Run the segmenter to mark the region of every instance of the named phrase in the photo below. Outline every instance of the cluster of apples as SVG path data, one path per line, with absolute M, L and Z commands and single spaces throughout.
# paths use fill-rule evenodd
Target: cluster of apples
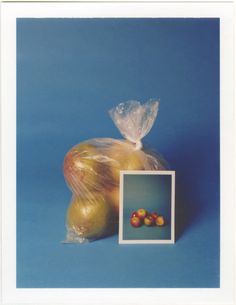
M 142 226 L 143 224 L 147 226 L 155 226 L 153 225 L 160 226 L 164 226 L 165 224 L 165 220 L 163 216 L 155 212 L 150 213 L 146 210 L 142 208 L 141 208 L 136 211 L 132 212 L 130 219 L 130 224 L 134 227 L 136 228 Z

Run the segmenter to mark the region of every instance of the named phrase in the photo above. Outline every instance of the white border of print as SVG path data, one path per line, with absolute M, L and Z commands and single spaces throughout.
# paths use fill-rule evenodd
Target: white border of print
M 202 3 L 181 1 L 180 3 L 147 1 L 134 3 L 128 2 L 109 2 L 94 3 L 90 2 L 72 3 L 23 3 L 18 2 L 8 3 L 1 3 L 1 153 L 1 161 L 2 241 L 2 258 L 1 262 L 2 272 L 2 291 L 1 304 L 56 304 L 107 305 L 118 305 L 122 304 L 137 305 L 143 304 L 143 300 L 150 305 L 162 304 L 167 305 L 192 305 L 212 305 L 235 304 L 235 206 L 234 145 L 235 141 L 234 130 L 234 68 L 233 64 L 234 54 L 233 26 L 234 14 L 233 2 L 210 3 L 206 2 Z M 220 145 L 221 163 L 220 167 L 221 199 L 221 224 L 220 233 L 221 239 L 220 262 L 220 288 L 204 289 L 169 289 L 165 288 L 149 289 L 24 289 L 16 288 L 16 138 L 16 21 L 18 17 L 46 18 L 89 17 L 144 17 L 148 18 L 157 17 L 191 17 L 195 18 L 206 17 L 220 18 Z
M 119 243 L 122 244 L 173 244 L 175 241 L 175 171 L 169 171 L 165 170 L 161 171 L 150 171 L 146 170 L 142 171 L 137 170 L 135 171 L 121 171 L 120 174 L 120 193 L 119 222 Z M 171 176 L 171 237 L 170 239 L 162 240 L 125 240 L 123 237 L 123 212 L 124 204 L 123 200 L 124 196 L 124 175 L 167 175 Z

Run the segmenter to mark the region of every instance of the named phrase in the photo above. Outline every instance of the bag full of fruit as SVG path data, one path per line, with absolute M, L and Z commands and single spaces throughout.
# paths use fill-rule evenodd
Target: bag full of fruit
M 76 242 L 81 243 L 98 239 L 113 234 L 117 233 L 118 227 L 119 205 L 119 192 L 120 170 L 162 170 L 166 168 L 165 161 L 157 154 L 147 150 L 143 146 L 141 141 L 145 135 L 149 132 L 156 118 L 160 101 L 154 100 L 150 100 L 143 104 L 137 101 L 129 101 L 125 103 L 121 103 L 117 106 L 109 111 L 110 116 L 125 139 L 120 140 L 109 138 L 98 138 L 85 141 L 73 147 L 66 155 L 64 159 L 64 175 L 67 183 L 72 192 L 72 198 L 67 213 L 67 233 L 66 242 Z

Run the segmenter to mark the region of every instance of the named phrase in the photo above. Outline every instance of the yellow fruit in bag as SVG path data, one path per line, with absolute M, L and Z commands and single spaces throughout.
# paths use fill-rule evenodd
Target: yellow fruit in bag
M 98 193 L 91 193 L 89 197 L 85 199 L 82 199 L 77 197 L 73 197 L 70 205 L 67 212 L 67 224 L 68 228 L 76 234 L 83 239 L 95 239 L 113 232 L 114 231 L 116 224 L 112 215 L 111 206 L 107 203 L 102 195 Z
M 107 165 L 102 163 L 98 160 L 97 161 L 97 156 L 99 153 L 98 149 L 93 145 L 87 142 L 82 143 L 77 145 L 70 150 L 65 157 L 64 162 L 64 174 L 67 182 L 73 193 L 77 196 L 81 196 L 81 194 L 91 192 L 98 191 L 102 191 L 106 182 L 103 178 L 110 170 Z
M 143 152 L 138 150 L 135 150 L 135 144 L 131 143 L 127 141 L 121 142 L 120 140 L 120 144 L 116 143 L 112 144 L 109 153 L 110 158 L 117 161 L 116 166 L 111 166 L 111 170 L 113 179 L 118 183 L 119 183 L 120 175 L 120 170 L 143 170 L 144 168 L 144 159 Z
M 118 219 L 119 213 L 119 209 L 120 191 L 119 186 L 116 186 L 111 189 L 107 190 L 106 190 L 104 194 L 105 198 L 107 201 L 111 206 L 114 213 L 114 217 L 117 217 Z

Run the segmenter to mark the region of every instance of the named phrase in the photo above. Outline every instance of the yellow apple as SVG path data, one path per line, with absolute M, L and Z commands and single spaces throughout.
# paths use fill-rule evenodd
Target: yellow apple
M 64 162 L 64 175 L 69 186 L 75 195 L 80 196 L 85 192 L 97 191 L 101 190 L 101 181 L 99 173 L 101 171 L 99 168 L 100 164 L 95 157 L 98 153 L 95 146 L 85 142 L 74 147 L 69 151 L 65 157 Z
M 67 223 L 68 229 L 72 230 L 76 234 L 81 238 L 92 239 L 96 239 L 100 237 L 104 236 L 114 231 L 115 224 L 114 219 L 110 205 L 107 203 L 102 195 L 98 193 L 91 193 L 89 197 L 85 199 L 81 199 L 77 197 L 73 197 L 70 205 L 67 212 Z
M 113 178 L 116 182 L 119 182 L 120 174 L 120 170 L 143 170 L 144 168 L 144 153 L 140 150 L 135 150 L 135 144 L 125 141 L 121 144 L 119 144 L 115 143 L 111 146 L 109 155 L 112 160 L 116 161 L 112 167 L 111 165 L 111 170 Z
M 155 221 L 156 225 L 159 226 L 164 226 L 165 224 L 165 220 L 163 216 L 159 215 L 159 217 L 158 215 Z

